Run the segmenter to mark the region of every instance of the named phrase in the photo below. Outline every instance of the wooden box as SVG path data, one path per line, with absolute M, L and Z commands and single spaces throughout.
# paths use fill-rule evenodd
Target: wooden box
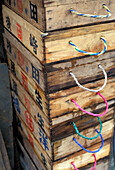
M 104 21 L 113 21 L 115 18 L 115 2 L 111 0 L 93 0 L 95 1 L 89 0 L 84 1 L 76 0 L 67 0 L 63 1 L 57 0 L 54 1 L 50 0 L 43 0 L 45 1 L 39 0 L 30 0 L 32 1 L 27 0 L 23 1 L 24 0 L 16 0 L 18 1 L 10 0 L 5 0 L 5 4 L 12 8 L 16 13 L 20 15 L 25 19 L 42 31 L 49 31 L 78 26 L 93 24 L 100 23 Z M 78 16 L 75 14 L 71 14 L 70 9 L 76 10 L 77 12 L 85 14 L 100 15 L 108 15 L 107 11 L 103 8 L 102 4 L 106 4 L 107 7 L 111 10 L 112 16 L 109 18 L 102 18 L 98 19 L 92 18 L 83 18 L 82 16 Z
M 108 75 L 108 80 L 104 89 L 100 92 L 107 100 L 109 108 L 107 114 L 101 117 L 101 120 L 103 124 L 102 137 L 103 135 L 104 145 L 100 152 L 96 153 L 97 160 L 99 164 L 98 168 L 104 169 L 103 160 L 108 163 L 108 159 L 110 151 L 110 144 L 114 126 L 114 109 L 115 87 L 115 58 L 115 25 L 114 21 L 115 15 L 113 8 L 115 4 L 113 1 L 105 0 L 106 5 L 111 9 L 112 15 L 110 18 L 100 19 L 99 20 L 90 18 L 83 19 L 79 16 L 74 15 L 69 12 L 69 8 L 79 8 L 83 7 L 84 12 L 101 14 L 101 12 L 105 14 L 101 7 L 102 1 L 92 3 L 91 0 L 87 0 L 87 2 L 75 1 L 48 1 L 38 2 L 33 0 L 24 2 L 20 0 L 15 2 L 13 0 L 4 2 L 9 6 L 7 7 L 3 5 L 4 37 L 4 43 L 8 60 L 10 79 L 13 98 L 18 102 L 20 109 L 18 108 L 14 101 L 15 110 L 20 124 L 18 127 L 24 134 L 28 140 L 32 140 L 31 144 L 36 154 L 42 163 L 44 163 L 40 156 L 42 154 L 45 158 L 47 166 L 44 165 L 46 169 L 61 170 L 69 170 L 73 169 L 71 162 L 73 161 L 77 168 L 88 169 L 88 167 L 93 165 L 94 159 L 92 155 L 84 151 L 74 142 L 73 137 L 88 150 L 97 150 L 101 145 L 101 138 L 99 137 L 93 140 L 89 140 L 83 139 L 77 135 L 73 126 L 74 121 L 81 134 L 88 136 L 96 136 L 95 128 L 99 130 L 100 126 L 98 119 L 82 112 L 70 101 L 73 99 L 83 108 L 91 112 L 102 114 L 105 110 L 105 104 L 102 98 L 95 93 L 84 90 L 77 86 L 74 80 L 70 75 L 70 72 L 74 73 L 80 83 L 86 87 L 92 89 L 100 88 L 104 83 L 104 76 L 102 71 L 97 67 L 100 63 Z M 69 43 L 71 41 L 79 47 L 80 49 L 91 52 L 101 52 L 105 47 L 100 37 L 103 36 L 107 43 L 107 49 L 105 53 L 99 56 L 87 55 L 76 51 Z M 39 24 L 30 17 L 30 8 L 33 3 L 34 5 L 33 9 L 39 10 Z M 48 150 L 40 140 L 40 131 L 46 136 Z M 31 126 L 28 122 L 27 118 L 31 119 Z M 43 32 L 48 30 L 48 35 Z M 10 20 L 10 28 L 7 20 Z M 23 9 L 21 12 L 20 9 L 23 5 Z M 88 7 L 90 3 L 91 8 Z

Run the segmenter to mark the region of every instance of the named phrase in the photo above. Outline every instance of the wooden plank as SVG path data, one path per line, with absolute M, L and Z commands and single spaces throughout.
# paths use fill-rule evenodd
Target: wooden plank
M 82 150 L 75 142 L 73 139 L 74 136 L 78 142 L 79 143 L 85 148 L 87 148 L 94 145 L 95 144 L 101 142 L 101 138 L 99 137 L 95 139 L 91 140 L 83 139 L 83 138 L 78 136 L 77 134 L 74 134 L 72 135 L 57 141 L 53 142 L 54 152 L 54 160 L 58 160 L 59 159 L 67 156 L 75 152 L 76 150 L 76 152 Z M 113 135 L 114 123 L 114 119 L 108 121 L 103 123 L 103 129 L 101 135 L 102 133 L 103 140 L 105 140 L 112 137 Z M 95 129 L 98 129 L 99 132 L 100 125 L 96 125 L 98 126 L 91 127 L 82 131 L 81 134 L 86 136 L 89 137 L 95 136 L 98 134 L 95 131 Z M 71 142 L 71 146 L 70 144 Z M 99 146 L 101 146 L 100 144 Z
M 31 132 L 35 133 L 35 136 L 38 136 L 39 132 L 38 134 L 38 129 L 43 132 L 44 131 L 48 139 L 50 140 L 50 128 L 47 129 L 47 128 L 43 126 L 43 123 L 41 119 L 41 127 L 38 122 L 35 121 L 33 117 L 28 111 L 25 107 L 20 101 L 17 95 L 12 91 L 13 104 L 14 104 L 15 109 L 20 116 L 21 118 L 31 131 Z
M 0 147 L 1 145 L 0 153 L 2 157 L 4 165 L 4 168 L 7 170 L 11 170 L 11 168 L 8 156 L 5 145 L 2 135 L 1 130 L 0 131 Z M 0 160 L 1 160 L 1 159 L 0 158 Z M 0 167 L 0 169 L 1 169 L 1 168 Z M 3 169 L 2 168 L 2 170 L 3 170 Z
M 103 18 L 99 19 L 93 18 L 88 17 L 78 16 L 75 14 L 71 14 L 70 10 L 71 8 L 81 13 L 85 14 L 102 15 L 106 15 L 108 14 L 106 10 L 103 7 L 103 0 L 98 0 L 90 1 L 92 0 L 82 1 L 78 0 L 73 2 L 73 1 L 68 0 L 70 1 L 68 3 L 64 1 L 57 1 L 56 3 L 60 5 L 52 5 L 55 4 L 55 1 L 49 1 L 51 2 L 49 4 L 47 0 L 45 6 L 49 6 L 49 7 L 46 7 L 46 30 L 50 31 L 53 30 L 58 29 L 69 28 L 75 26 L 82 26 L 86 24 L 93 24 L 102 22 L 107 21 L 111 21 L 115 19 L 115 10 L 114 12 L 115 6 L 115 2 L 109 0 L 105 0 L 104 3 L 108 6 L 111 11 L 112 14 L 111 17 L 107 18 Z M 50 6 L 48 5 L 50 4 Z M 89 7 L 90 5 L 90 9 Z
M 111 21 L 115 19 L 115 14 L 114 10 L 115 4 L 113 1 L 111 3 L 110 0 L 105 0 L 104 2 L 108 7 L 111 10 L 112 16 L 108 18 L 104 18 L 100 19 L 81 17 L 74 14 L 71 14 L 69 10 L 72 8 L 78 11 L 78 12 L 94 14 L 95 15 L 102 15 L 107 14 L 107 11 L 102 7 L 103 3 L 103 0 L 99 1 L 95 0 L 93 2 L 90 0 L 85 1 L 80 1 L 80 0 L 76 2 L 75 0 L 70 1 L 70 0 L 63 1 L 57 0 L 52 1 L 46 0 L 44 0 L 44 2 L 32 0 L 31 1 L 31 5 L 29 1 L 30 0 L 26 0 L 24 3 L 22 0 L 14 2 L 15 1 L 11 0 L 11 3 L 10 3 L 6 0 L 5 0 L 5 4 L 9 6 L 11 8 L 17 13 L 23 17 L 32 24 L 43 31 L 48 31 L 60 29 L 65 28 L 69 28 L 75 26 L 79 26 L 89 24 L 93 24 L 102 22 Z M 34 9 L 34 14 L 35 16 L 32 15 L 33 13 L 32 9 L 31 11 L 31 6 L 33 6 L 35 10 Z M 44 4 L 44 9 L 43 6 L 43 2 Z M 46 29 L 45 27 L 46 24 Z M 20 6 L 19 4 L 20 2 Z M 90 5 L 90 9 L 89 7 Z M 46 21 L 45 19 L 46 17 Z
M 114 62 L 115 55 L 115 51 L 110 51 L 112 52 L 108 52 L 98 57 L 91 56 L 80 59 L 77 58 L 77 59 L 72 60 L 61 63 L 54 64 L 46 66 L 47 74 L 48 92 L 49 93 L 55 92 L 62 89 L 66 88 L 66 89 L 71 87 L 72 86 L 76 86 L 76 84 L 73 78 L 70 74 L 71 71 L 76 77 L 81 84 L 85 84 L 87 83 L 104 77 L 103 73 L 101 69 L 100 70 L 98 66 L 100 63 L 105 70 L 108 76 L 108 77 L 114 75 L 115 75 L 115 60 Z
M 40 60 L 38 60 L 26 49 L 24 47 L 20 42 L 19 44 L 19 41 L 13 36 L 4 28 L 4 45 L 6 50 L 10 55 L 11 59 L 17 63 L 26 73 L 29 76 L 34 80 L 43 91 L 45 91 L 44 72 L 43 74 L 44 71 L 44 68 L 39 61 Z
M 22 140 L 24 147 L 24 148 L 28 154 L 29 156 L 32 160 L 36 166 L 36 167 L 40 168 L 38 169 L 46 170 L 46 168 L 40 160 L 33 149 L 31 145 L 27 139 L 22 131 L 21 130 L 21 134 L 20 134 L 23 141 Z M 18 138 L 17 141 L 21 143 L 22 145 L 21 140 L 20 142 Z
M 96 169 L 101 170 L 108 170 L 109 164 L 109 156 L 106 157 L 102 159 L 97 161 L 96 168 Z M 85 167 L 85 170 L 89 170 L 90 168 L 94 166 L 94 161 L 92 164 L 88 164 L 87 166 L 81 168 L 81 170 L 84 170 Z
M 2 8 L 3 16 L 3 23 L 6 28 L 14 35 L 18 38 L 18 40 L 22 42 L 32 53 L 33 54 L 42 62 L 44 61 L 43 50 L 43 44 L 41 34 L 42 36 L 42 32 L 41 32 L 36 28 L 25 20 L 18 15 L 14 12 L 5 6 L 3 4 Z
M 31 132 L 26 126 L 22 120 L 21 121 L 21 117 L 20 119 L 18 114 L 17 116 L 19 117 L 17 117 L 18 125 L 17 123 L 19 131 L 22 130 L 20 131 L 24 131 L 23 132 L 30 143 L 33 149 L 42 163 L 44 164 L 45 163 L 45 165 L 46 169 L 50 170 L 51 168 L 51 159 L 48 155 L 46 151 L 44 150 L 36 139 Z M 45 162 L 44 161 L 45 159 Z
M 80 132 L 88 128 L 92 127 L 96 125 L 99 125 L 99 119 L 98 121 L 97 117 L 88 116 L 87 114 L 80 116 L 81 115 L 81 111 L 76 112 L 78 113 L 72 113 L 52 119 L 52 141 L 55 141 L 63 138 L 73 134 L 76 133 L 74 128 L 73 126 L 73 122 L 75 123 L 78 128 Z M 114 118 L 114 107 L 115 101 L 113 100 L 112 100 L 108 102 L 109 110 L 108 108 L 107 114 L 101 117 L 101 121 L 104 122 Z M 103 102 L 96 107 L 96 113 L 98 113 L 102 114 L 104 112 L 105 108 L 105 104 Z
M 15 1 L 13 0 L 6 0 L 3 2 L 7 5 L 18 14 L 28 21 L 42 31 L 46 30 L 45 29 L 45 20 L 44 22 L 45 17 L 43 5 L 43 1 L 41 0 L 38 1 L 34 0 L 29 1 L 29 0 L 22 1 L 22 0 Z M 33 11 L 34 9 L 34 13 L 33 15 Z
M 21 121 L 23 121 L 23 128 L 29 129 L 29 132 L 33 134 L 33 135 L 37 140 L 37 141 L 42 147 L 44 151 L 48 154 L 50 158 L 52 158 L 51 143 L 47 136 L 40 127 L 39 129 L 38 127 L 38 129 L 34 126 L 36 125 L 31 123 L 31 119 L 29 120 L 28 118 L 28 120 L 28 124 L 27 124 L 27 122 L 24 121 L 21 116 L 17 111 L 16 109 L 16 113 L 18 117 Z M 26 131 L 28 131 L 27 129 Z M 29 123 L 30 125 L 29 124 L 28 126 Z
M 97 105 L 103 102 L 103 99 L 98 95 L 94 93 L 87 91 L 86 91 L 82 89 L 77 86 L 75 87 L 64 90 L 58 91 L 60 92 L 53 93 L 49 95 L 50 99 L 49 103 L 50 107 L 50 117 L 51 119 L 57 117 L 61 116 L 62 115 L 67 114 L 71 112 L 75 113 L 79 110 L 71 100 L 72 99 L 74 99 L 81 107 L 86 109 L 87 111 L 87 107 L 90 112 L 94 112 L 96 107 L 99 106 Z M 110 77 L 112 78 L 109 78 L 107 83 L 105 87 L 101 92 L 101 94 L 105 97 L 107 101 L 114 99 L 115 95 L 115 79 L 114 77 Z M 85 84 L 85 87 L 89 88 L 93 88 L 94 89 L 98 87 L 99 89 L 103 84 L 104 80 L 103 79 L 90 83 Z M 85 113 L 81 113 L 81 115 L 83 114 Z M 93 107 L 94 105 L 95 107 Z
M 70 39 L 79 49 L 91 52 L 101 52 L 104 47 L 102 40 L 100 40 L 101 35 L 102 36 L 106 39 L 108 46 L 107 50 L 114 50 L 115 48 L 115 42 L 113 37 L 115 37 L 115 27 L 114 23 L 109 23 L 111 24 L 102 24 L 93 26 L 89 26 L 80 28 L 71 29 L 62 31 L 58 31 L 54 33 L 49 34 L 45 39 L 46 57 L 46 63 L 50 63 L 58 61 L 61 61 L 78 57 L 84 56 L 84 54 L 76 51 L 69 43 Z M 110 27 L 107 26 L 109 25 Z
M 24 89 L 20 84 L 18 80 L 14 77 L 12 73 L 10 73 L 10 76 L 11 88 L 18 96 L 19 100 L 20 100 L 27 110 L 39 124 L 43 129 L 49 129 L 50 127 L 49 122 L 48 115 L 43 113 L 41 110 L 31 97 Z
M 40 107 L 43 112 L 47 112 L 47 100 L 45 94 L 32 79 L 29 77 L 27 75 L 17 64 L 10 59 L 11 58 L 7 52 L 7 54 L 9 67 L 11 71 L 18 79 L 28 93 L 30 94 Z
M 70 170 L 74 167 L 71 164 L 71 162 L 74 162 L 77 168 L 78 168 L 88 165 L 89 163 L 93 163 L 94 161 L 94 159 L 91 153 L 86 152 L 82 150 L 83 151 L 77 152 L 76 152 L 72 155 L 70 155 L 70 156 L 55 162 L 53 162 L 53 170 Z M 110 144 L 111 140 L 106 140 L 104 143 L 104 145 L 102 149 L 100 151 L 96 153 L 96 157 L 97 161 L 100 159 L 102 159 L 106 157 L 107 156 L 109 156 L 110 150 Z M 94 145 L 90 147 L 89 146 L 89 150 L 97 150 L 101 144 L 102 143 L 99 143 Z
M 37 169 L 33 163 L 29 156 L 19 141 L 18 142 L 18 150 L 20 163 L 22 168 L 24 169 L 33 170 L 37 170 Z
M 2 170 L 6 170 L 5 167 L 2 156 L 1 151 L 0 152 L 0 169 Z

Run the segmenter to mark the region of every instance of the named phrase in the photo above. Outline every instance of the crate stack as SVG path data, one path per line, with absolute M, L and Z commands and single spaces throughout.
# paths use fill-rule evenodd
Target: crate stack
M 114 109 L 115 87 L 115 64 L 114 60 L 115 54 L 115 2 L 110 0 L 101 1 L 97 0 L 92 2 L 91 0 L 82 1 L 78 0 L 69 1 L 71 0 L 62 1 L 58 0 L 54 1 L 50 0 L 39 1 L 31 0 L 5 0 L 5 5 L 3 5 L 4 37 L 4 43 L 8 59 L 10 79 L 11 83 L 13 101 L 18 119 L 18 128 L 20 132 L 19 141 L 20 139 L 19 145 L 26 150 L 35 165 L 34 169 L 41 169 L 65 170 L 75 169 L 70 162 L 74 162 L 75 166 L 80 169 L 88 169 L 94 165 L 94 159 L 92 154 L 85 151 L 74 142 L 73 137 L 85 148 L 91 151 L 99 149 L 102 143 L 101 138 L 99 137 L 92 140 L 88 140 L 81 137 L 77 134 L 72 123 L 74 122 L 82 135 L 89 137 L 92 137 L 96 135 L 95 128 L 99 131 L 100 127 L 99 120 L 95 116 L 90 116 L 79 110 L 71 100 L 72 99 L 76 101 L 83 109 L 96 114 L 101 114 L 105 111 L 106 107 L 104 100 L 96 93 L 84 90 L 77 85 L 70 73 L 71 72 L 76 76 L 81 84 L 87 88 L 93 89 L 97 89 L 103 86 L 105 79 L 103 72 L 97 65 L 101 65 L 107 73 L 108 79 L 106 86 L 100 92 L 106 99 L 109 107 L 107 112 L 104 116 L 100 117 L 103 124 L 102 135 L 104 142 L 102 149 L 96 153 L 97 165 L 97 169 L 106 170 L 109 168 L 108 167 L 111 139 L 113 135 L 114 121 Z M 107 51 L 101 55 L 88 55 L 75 50 L 70 43 L 71 42 L 77 45 L 81 50 L 98 53 L 104 49 L 105 49 L 104 43 L 100 37 L 104 37 L 107 43 Z M 102 18 L 83 17 L 83 14 L 89 13 L 93 15 L 107 15 L 107 11 L 102 6 L 104 2 L 110 10 L 112 15 L 110 17 Z M 82 14 L 79 17 L 72 9 Z

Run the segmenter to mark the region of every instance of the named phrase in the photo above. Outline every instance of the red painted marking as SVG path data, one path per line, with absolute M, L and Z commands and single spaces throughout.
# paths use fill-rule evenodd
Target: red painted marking
M 34 144 L 33 139 L 29 133 L 28 134 L 28 139 L 30 143 L 32 146 L 33 148 L 34 146 Z
M 18 61 L 20 66 L 23 66 L 24 65 L 24 61 L 22 53 L 18 50 Z
M 28 88 L 28 82 L 27 78 L 23 73 L 22 71 L 21 74 L 23 83 L 22 81 L 22 83 L 26 90 L 29 91 Z
M 22 27 L 17 23 L 16 22 L 17 28 L 17 34 L 18 38 L 22 41 Z
M 24 93 L 25 105 L 25 106 L 29 112 L 31 112 L 30 103 L 30 102 Z
M 25 111 L 25 114 L 26 122 L 31 132 L 35 131 L 34 130 L 34 124 L 32 120 L 31 116 L 28 111 Z
M 17 6 L 20 13 L 24 12 L 23 11 L 23 9 L 22 0 L 17 0 Z

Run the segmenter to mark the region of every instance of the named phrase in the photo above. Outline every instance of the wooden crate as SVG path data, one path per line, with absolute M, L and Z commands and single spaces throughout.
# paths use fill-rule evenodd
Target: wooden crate
M 108 165 L 108 158 L 110 151 L 110 144 L 114 126 L 114 109 L 115 87 L 115 69 L 114 65 L 115 47 L 115 25 L 114 21 L 115 15 L 113 8 L 115 5 L 114 1 L 105 0 L 106 5 L 111 9 L 112 15 L 110 18 L 102 19 L 97 20 L 97 19 L 77 17 L 69 12 L 69 8 L 79 8 L 83 7 L 83 11 L 85 12 L 101 14 L 101 12 L 106 15 L 106 11 L 102 10 L 102 1 L 99 2 L 95 1 L 92 4 L 91 0 L 87 0 L 87 2 L 66 1 L 66 2 L 44 0 L 44 2 L 26 1 L 25 4 L 20 0 L 20 4 L 23 9 L 20 13 L 18 1 L 14 4 L 12 0 L 10 5 L 6 0 L 5 2 L 8 6 L 3 5 L 3 19 L 5 28 L 4 31 L 4 39 L 10 72 L 10 76 L 12 91 L 12 95 L 17 99 L 21 109 L 21 114 L 15 109 L 21 126 L 17 125 L 20 131 L 21 129 L 29 141 L 28 133 L 36 147 L 33 148 L 39 159 L 43 162 L 40 158 L 40 154 L 43 153 L 48 165 L 45 169 L 62 170 L 68 170 L 73 169 L 71 162 L 75 162 L 77 168 L 85 169 L 92 165 L 94 161 L 92 155 L 84 151 L 73 141 L 73 137 L 86 148 L 92 150 L 99 148 L 101 141 L 100 137 L 93 140 L 89 140 L 83 139 L 77 135 L 72 124 L 75 123 L 81 134 L 89 137 L 96 135 L 95 129 L 99 130 L 100 126 L 97 118 L 87 115 L 79 110 L 71 101 L 73 98 L 82 108 L 94 113 L 103 113 L 105 110 L 105 104 L 102 98 L 95 93 L 83 90 L 77 86 L 69 72 L 73 72 L 81 84 L 88 88 L 92 89 L 100 88 L 104 82 L 104 76 L 102 71 L 97 67 L 100 63 L 107 73 L 108 81 L 101 93 L 107 100 L 109 107 L 107 114 L 100 118 L 103 124 L 102 134 L 104 141 L 104 145 L 100 152 L 96 153 L 97 160 L 100 165 L 98 168 L 105 169 L 101 161 L 106 160 Z M 107 50 L 103 55 L 97 56 L 83 54 L 75 51 L 69 43 L 70 40 L 77 45 L 80 49 L 91 52 L 99 52 L 103 50 L 104 45 L 100 37 L 103 36 L 107 42 Z M 50 150 L 50 153 L 44 152 L 44 147 L 40 143 L 39 139 L 40 137 L 37 127 L 40 127 L 48 137 Z M 34 19 L 30 17 L 30 9 L 33 5 L 34 10 L 40 9 L 39 11 L 42 16 L 41 20 L 38 24 Z M 32 65 L 36 68 L 38 68 L 40 73 L 40 80 L 41 84 L 36 81 L 32 76 Z M 36 130 L 32 132 L 26 121 L 25 112 L 27 111 L 31 118 Z M 38 107 L 39 109 L 44 121 L 44 129 L 40 124 L 37 114 Z M 18 56 L 18 50 L 23 54 L 24 65 L 20 66 L 19 59 L 14 55 Z M 14 81 L 16 83 L 19 95 L 17 94 L 13 84 Z M 29 100 L 30 104 L 26 104 L 24 97 L 26 95 Z M 39 92 L 40 96 L 36 99 L 36 90 Z M 9 40 L 12 51 L 9 51 L 8 42 Z M 7 19 L 11 20 L 9 28 Z M 44 31 L 48 31 L 48 35 L 43 33 Z M 30 72 L 26 71 L 29 67 Z M 9 30 L 13 35 L 13 36 L 8 32 Z M 87 6 L 91 6 L 90 10 Z M 40 146 L 40 152 L 38 151 Z
M 114 22 L 110 23 L 108 28 L 108 23 L 90 26 L 85 27 L 85 29 L 81 27 L 79 28 L 75 28 L 67 30 L 62 30 L 51 33 L 49 33 L 49 35 L 45 37 L 44 42 L 45 40 L 45 58 L 43 54 L 43 49 L 42 34 L 39 30 L 16 14 L 8 8 L 4 6 L 3 7 L 3 17 L 4 25 L 8 30 L 7 23 L 7 16 L 11 21 L 11 25 L 9 29 L 29 50 L 43 63 L 45 62 L 46 64 L 65 60 L 74 58 L 84 56 L 84 54 L 78 52 L 74 49 L 72 47 L 69 43 L 70 40 L 78 46 L 83 50 L 94 51 L 98 52 L 102 50 L 103 48 L 103 44 L 101 40 L 100 39 L 101 36 L 104 36 L 107 42 L 108 46 L 107 50 L 111 50 L 115 49 L 115 42 L 113 37 L 115 36 L 115 27 Z M 18 23 L 21 27 L 21 33 L 23 40 L 23 42 L 18 35 L 18 29 L 16 23 Z M 31 40 L 35 40 L 35 44 L 32 43 Z M 27 35 L 26 36 L 26 37 L 23 36 Z
M 68 0 L 64 1 L 56 0 L 55 1 L 49 0 L 40 1 L 30 0 L 32 1 L 26 0 L 25 1 L 19 0 L 15 1 L 11 0 L 5 0 L 5 4 L 9 6 L 13 10 L 35 26 L 39 29 L 43 31 L 48 31 L 60 29 L 65 28 L 69 28 L 75 26 L 79 26 L 98 23 L 106 21 L 113 21 L 115 18 L 115 10 L 114 12 L 115 7 L 115 3 L 114 1 L 106 0 L 94 0 L 93 2 L 90 0 L 85 1 L 75 0 Z M 83 13 L 95 15 L 107 15 L 107 11 L 102 7 L 103 3 L 107 5 L 107 7 L 111 10 L 112 16 L 109 18 L 103 18 L 99 19 L 93 18 L 85 18 L 81 16 L 77 16 L 77 15 L 71 13 L 70 10 L 71 8 L 81 13 Z M 34 15 L 33 13 L 34 10 Z

